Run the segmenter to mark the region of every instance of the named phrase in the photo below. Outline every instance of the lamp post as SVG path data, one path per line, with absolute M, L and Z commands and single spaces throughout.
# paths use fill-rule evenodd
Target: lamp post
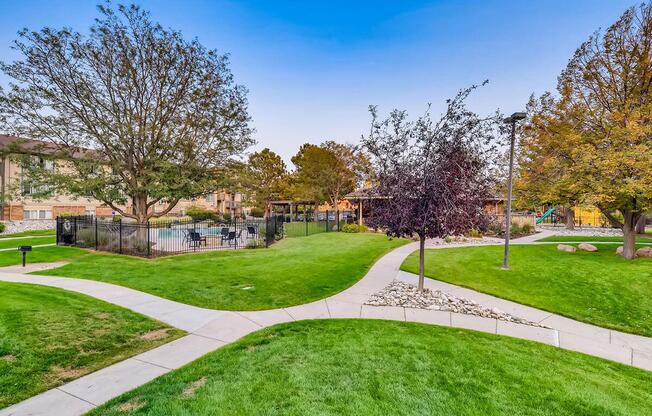
M 513 165 L 516 122 L 522 120 L 526 117 L 526 113 L 522 112 L 515 112 L 509 117 L 504 119 L 504 122 L 511 124 L 510 154 L 509 161 L 508 188 L 506 215 L 506 227 L 505 242 L 503 268 L 505 270 L 509 269 L 508 257 L 509 253 L 509 246 L 511 223 L 511 213 L 512 191 Z

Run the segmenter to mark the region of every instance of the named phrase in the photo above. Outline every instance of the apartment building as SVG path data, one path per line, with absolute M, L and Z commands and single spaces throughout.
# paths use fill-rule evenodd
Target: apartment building
M 46 157 L 53 154 L 55 149 L 52 144 L 40 141 L 26 139 L 0 134 L 0 202 L 3 206 L 0 210 L 0 220 L 20 221 L 25 220 L 42 220 L 53 219 L 62 214 L 91 215 L 102 217 L 106 217 L 118 214 L 108 206 L 100 201 L 90 198 L 77 197 L 65 194 L 53 194 L 45 198 L 34 198 L 35 193 L 42 194 L 42 188 L 36 187 L 25 180 L 25 176 L 21 164 L 16 156 L 27 155 L 36 163 L 40 163 L 47 169 L 56 169 L 55 164 Z M 197 206 L 215 211 L 220 214 L 238 215 L 248 212 L 243 206 L 243 198 L 241 194 L 224 190 L 191 200 L 182 200 L 166 215 L 173 216 L 182 216 L 190 206 Z M 163 201 L 153 207 L 154 211 L 162 211 L 167 205 Z M 130 209 L 129 205 L 119 208 Z

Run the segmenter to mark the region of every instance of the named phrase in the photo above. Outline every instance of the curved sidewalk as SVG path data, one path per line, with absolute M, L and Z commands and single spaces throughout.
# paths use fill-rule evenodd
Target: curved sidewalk
M 612 360 L 652 371 L 652 338 L 622 333 L 582 323 L 547 312 L 427 278 L 426 287 L 439 290 L 472 299 L 484 306 L 494 307 L 529 320 L 543 323 L 553 329 L 528 326 L 475 316 L 441 311 L 364 305 L 370 295 L 382 289 L 395 279 L 414 281 L 415 275 L 398 271 L 405 258 L 418 248 L 418 243 L 411 243 L 396 249 L 379 259 L 362 279 L 346 290 L 326 299 L 302 305 L 263 311 L 224 311 L 207 309 L 184 304 L 113 284 L 80 279 L 0 272 L 0 280 L 52 286 L 85 294 L 129 309 L 187 331 L 189 335 L 100 370 L 11 406 L 0 411 L 0 416 L 15 415 L 79 415 L 123 393 L 148 382 L 159 376 L 182 366 L 220 347 L 254 331 L 279 323 L 305 319 L 360 318 L 398 320 L 464 328 L 531 340 Z M 446 248 L 451 246 L 429 246 L 429 248 Z

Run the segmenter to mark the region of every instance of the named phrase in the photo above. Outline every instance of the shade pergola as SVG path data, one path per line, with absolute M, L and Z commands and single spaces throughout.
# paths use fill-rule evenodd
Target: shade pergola
M 388 198 L 377 193 L 377 191 L 373 188 L 360 188 L 344 196 L 344 199 L 349 201 L 357 205 L 358 216 L 358 224 L 362 226 L 363 216 L 363 201 L 375 200 L 380 199 L 386 199 Z
M 275 212 L 275 207 L 283 207 L 283 211 L 285 214 L 285 208 L 289 207 L 289 212 L 290 216 L 298 212 L 298 207 L 302 206 L 304 215 L 308 211 L 307 207 L 312 207 L 313 212 L 317 209 L 317 205 L 314 201 L 302 200 L 277 200 L 269 202 L 270 212 Z

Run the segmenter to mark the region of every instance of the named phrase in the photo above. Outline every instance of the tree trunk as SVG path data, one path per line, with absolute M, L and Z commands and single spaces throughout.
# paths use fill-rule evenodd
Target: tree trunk
M 147 226 L 148 221 L 147 212 L 147 196 L 142 194 L 132 197 L 132 203 L 133 209 L 137 224 L 139 225 L 136 229 L 133 242 L 133 248 L 138 251 L 144 254 L 149 252 L 149 236 L 148 234 L 149 230 Z
M 419 271 L 418 292 L 422 292 L 424 288 L 424 268 L 425 260 L 424 262 L 425 252 L 425 237 L 420 236 L 419 259 Z
M 636 224 L 635 230 L 636 234 L 645 234 L 646 222 L 646 217 L 645 215 L 641 215 Z
M 622 229 L 624 237 L 623 252 L 623 258 L 628 259 L 633 259 L 635 256 L 636 246 L 635 248 L 636 229 L 636 225 L 638 220 L 640 216 L 630 211 L 624 211 L 623 216 L 624 220 Z
M 572 207 L 570 208 L 566 208 L 565 211 L 565 225 L 567 230 L 575 230 L 574 211 Z
M 141 195 L 133 196 L 132 201 L 135 217 L 136 215 L 136 220 L 138 224 L 146 224 L 148 221 L 147 213 L 148 215 L 147 199 L 147 195 Z

